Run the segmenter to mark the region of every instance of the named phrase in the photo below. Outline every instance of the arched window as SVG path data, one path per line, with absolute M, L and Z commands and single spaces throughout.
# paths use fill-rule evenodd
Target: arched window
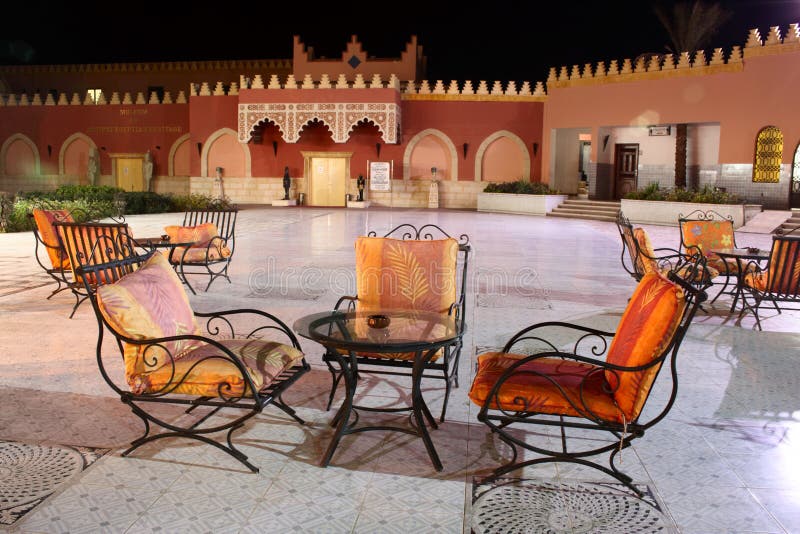
M 767 126 L 760 131 L 756 139 L 755 161 L 753 169 L 753 182 L 770 183 L 775 183 L 779 182 L 783 147 L 783 135 L 777 127 L 771 126 Z
M 791 192 L 795 194 L 800 194 L 800 145 L 799 143 L 795 152 L 793 162 L 792 177 L 792 181 Z

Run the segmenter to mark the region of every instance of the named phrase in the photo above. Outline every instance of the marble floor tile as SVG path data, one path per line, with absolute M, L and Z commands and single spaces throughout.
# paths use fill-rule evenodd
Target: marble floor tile
M 99 376 L 95 357 L 97 321 L 86 304 L 69 320 L 73 299 L 58 295 L 47 301 L 50 285 L 0 294 L 0 315 L 13 318 L 13 328 L 0 329 L 4 357 L 0 369 L 0 439 L 107 448 L 109 453 L 22 519 L 19 532 L 469 532 L 474 477 L 481 479 L 512 458 L 511 448 L 476 419 L 479 409 L 468 397 L 478 354 L 501 348 L 512 335 L 528 325 L 548 321 L 570 322 L 613 332 L 636 284 L 620 265 L 621 242 L 616 226 L 605 222 L 491 214 L 455 210 L 280 208 L 246 206 L 240 212 L 232 281 L 188 297 L 195 311 L 243 308 L 271 310 L 290 325 L 304 314 L 333 308 L 339 296 L 355 293 L 354 239 L 372 229 L 386 232 L 400 223 L 435 224 L 452 233 L 469 235 L 472 249 L 467 286 L 467 333 L 459 365 L 460 387 L 452 391 L 445 422 L 429 433 L 445 468 L 436 472 L 420 438 L 397 432 L 375 431 L 344 436 L 328 467 L 319 466 L 334 432 L 329 424 L 344 395 L 338 390 L 331 411 L 325 411 L 331 382 L 318 342 L 300 340 L 312 368 L 283 397 L 307 423 L 302 426 L 270 406 L 234 433 L 233 442 L 261 471 L 255 475 L 226 453 L 199 441 L 172 438 L 154 441 L 121 458 L 120 453 L 143 432 L 143 425 Z M 669 413 L 623 453 L 620 468 L 651 489 L 664 515 L 653 524 L 686 532 L 800 532 L 797 459 L 800 446 L 800 365 L 800 312 L 766 313 L 762 331 L 755 330 L 752 317 L 738 322 L 728 312 L 729 301 L 722 297 L 697 315 L 683 342 L 678 357 L 678 394 Z M 563 487 L 559 499 L 568 495 L 575 484 L 616 484 L 598 471 L 561 463 L 529 466 L 511 475 Z M 357 402 L 381 406 L 400 406 L 408 402 L 408 379 L 364 374 Z M 0 234 L 0 258 L 15 272 L 36 272 L 29 235 Z M 663 368 L 645 406 L 643 418 L 656 415 L 670 400 L 671 376 Z M 179 222 L 180 214 L 130 216 L 133 234 L 158 234 L 165 225 Z M 520 439 L 557 449 L 560 443 L 556 428 L 512 429 Z M 678 227 L 644 225 L 655 247 L 679 245 Z M 124 369 L 111 339 L 103 343 L 104 360 L 113 379 L 124 384 Z M 437 418 L 445 393 L 440 380 L 424 380 L 422 393 Z M 364 413 L 359 424 L 410 424 L 407 417 Z M 747 234 L 741 242 L 768 249 L 772 238 L 765 234 Z M 572 347 L 576 337 L 557 331 L 547 334 L 559 348 Z M 556 517 L 577 531 L 582 518 L 569 514 Z M 185 416 L 159 405 L 158 414 L 168 420 Z M 598 507 L 612 502 L 596 496 L 584 504 Z M 532 350 L 531 341 L 514 349 Z M 37 340 L 23 346 L 19 338 Z M 0 462 L 0 496 L 4 476 Z M 521 450 L 520 459 L 535 455 Z

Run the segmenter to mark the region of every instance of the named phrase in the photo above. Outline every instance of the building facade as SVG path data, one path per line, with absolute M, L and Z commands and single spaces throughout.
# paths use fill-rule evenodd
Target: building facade
M 438 182 L 439 207 L 473 209 L 487 182 L 525 180 L 546 182 L 563 193 L 576 194 L 580 178 L 587 178 L 591 197 L 610 200 L 654 182 L 668 188 L 683 179 L 688 187 L 715 186 L 734 192 L 751 202 L 778 209 L 799 205 L 800 181 L 800 110 L 793 104 L 800 79 L 800 35 L 794 23 L 784 33 L 773 27 L 764 40 L 754 29 L 744 46 L 730 50 L 624 60 L 552 69 L 546 83 L 425 80 L 423 51 L 413 36 L 399 59 L 372 59 L 354 36 L 338 59 L 319 59 L 295 36 L 293 60 L 265 60 L 96 65 L 0 67 L 4 95 L 0 99 L 0 189 L 10 192 L 49 189 L 68 183 L 96 183 L 166 193 L 224 195 L 239 203 L 268 203 L 283 196 L 283 176 L 287 168 L 292 181 L 291 197 L 303 196 L 309 205 L 344 207 L 346 195 L 357 195 L 357 177 L 369 177 L 372 162 L 389 164 L 391 190 L 366 192 L 372 204 L 402 207 L 427 207 L 431 181 Z M 680 151 L 685 159 L 686 177 L 675 171 Z

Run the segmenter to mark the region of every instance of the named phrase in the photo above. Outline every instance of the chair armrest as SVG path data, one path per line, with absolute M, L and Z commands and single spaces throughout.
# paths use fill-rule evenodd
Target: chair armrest
M 527 327 L 521 330 L 511 337 L 502 350 L 502 352 L 511 352 L 511 349 L 517 342 L 525 340 L 535 340 L 543 343 L 557 353 L 561 352 L 554 344 L 540 336 L 534 333 L 538 329 L 550 327 L 561 328 L 575 331 L 582 334 L 574 343 L 572 356 L 576 355 L 581 344 L 586 340 L 592 338 L 602 341 L 602 347 L 600 350 L 596 344 L 591 349 L 591 353 L 596 356 L 604 354 L 608 348 L 608 342 L 606 338 L 613 338 L 616 333 L 603 331 L 589 327 L 569 323 L 557 322 L 542 322 Z
M 341 305 L 346 301 L 348 302 L 348 311 L 354 309 L 355 304 L 358 300 L 358 296 L 341 296 L 334 307 L 334 311 L 338 311 Z
M 250 315 L 269 320 L 269 324 L 263 324 L 252 329 L 244 335 L 238 336 L 246 339 L 253 338 L 258 334 L 274 330 L 283 334 L 290 340 L 292 346 L 302 351 L 302 349 L 297 338 L 292 330 L 281 320 L 277 317 L 267 312 L 254 309 L 238 309 L 234 310 L 227 310 L 212 312 L 194 312 L 195 317 L 206 319 L 205 324 L 206 331 L 213 336 L 218 336 L 223 335 L 227 338 L 237 338 L 237 330 L 229 318 L 233 316 L 240 317 Z

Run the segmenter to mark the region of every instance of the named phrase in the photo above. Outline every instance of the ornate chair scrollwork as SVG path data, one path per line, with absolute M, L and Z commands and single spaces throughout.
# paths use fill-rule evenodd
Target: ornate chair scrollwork
M 76 273 L 81 279 L 98 321 L 97 362 L 102 376 L 108 384 L 144 423 L 145 431 L 122 455 L 126 456 L 142 445 L 161 438 L 180 437 L 195 439 L 223 450 L 254 472 L 259 471 L 232 442 L 233 433 L 269 405 L 274 405 L 303 425 L 303 421 L 282 399 L 282 395 L 310 369 L 293 332 L 276 316 L 259 310 L 243 309 L 204 313 L 193 312 L 182 283 L 165 257 L 159 252 L 129 255 L 117 249 L 114 259 L 106 263 L 90 262 L 77 268 Z M 115 380 L 119 373 L 106 367 L 111 360 L 103 355 L 105 334 L 112 336 L 121 352 L 125 381 Z M 154 409 L 158 404 L 175 406 L 174 416 L 165 416 L 163 409 Z M 225 441 L 213 439 L 212 434 L 226 432 Z M 153 434 L 151 424 L 165 430 Z
M 172 242 L 193 242 L 191 247 L 176 247 L 168 258 L 194 295 L 195 291 L 185 276 L 197 274 L 210 276 L 205 291 L 209 289 L 214 280 L 221 277 L 231 282 L 228 273 L 235 246 L 235 226 L 239 208 L 227 208 L 186 211 L 182 225 L 165 226 L 165 232 Z
M 699 305 L 705 298 L 705 293 L 687 280 L 693 280 L 705 259 L 697 254 L 693 272 L 687 272 L 685 280 L 672 272 L 666 277 L 658 272 L 646 273 L 639 282 L 615 332 L 607 332 L 580 325 L 558 322 L 544 322 L 527 327 L 511 337 L 501 352 L 481 353 L 469 397 L 480 409 L 478 416 L 501 440 L 512 447 L 513 455 L 509 463 L 498 468 L 486 480 L 492 480 L 516 469 L 547 462 L 569 462 L 597 469 L 621 482 L 639 494 L 630 477 L 618 469 L 614 462 L 620 452 L 666 416 L 675 401 L 678 389 L 677 356 L 682 341 Z M 647 417 L 641 417 L 654 382 L 664 366 L 671 375 L 671 393 L 656 407 L 648 405 Z M 559 447 L 524 439 L 518 431 L 526 425 L 541 425 L 545 428 L 558 428 L 560 433 Z M 537 454 L 533 459 L 517 457 L 519 447 Z M 608 453 L 608 467 L 588 458 Z
M 418 228 L 410 224 L 402 224 L 380 238 L 374 231 L 358 238 L 355 244 L 356 256 L 356 296 L 341 296 L 334 309 L 369 311 L 389 308 L 409 310 L 425 310 L 455 315 L 460 335 L 454 343 L 445 347 L 426 364 L 424 377 L 445 380 L 445 392 L 440 421 L 444 421 L 451 388 L 458 387 L 458 365 L 462 348 L 462 340 L 466 327 L 465 316 L 466 312 L 465 293 L 469 255 L 471 250 L 468 236 L 462 235 L 456 240 L 436 225 L 428 224 Z M 356 353 L 357 373 L 367 373 L 410 376 L 414 365 L 414 354 L 368 354 Z M 326 353 L 323 358 L 332 376 L 332 383 L 327 409 L 331 406 L 338 385 L 342 378 L 342 371 L 334 366 L 338 356 Z

